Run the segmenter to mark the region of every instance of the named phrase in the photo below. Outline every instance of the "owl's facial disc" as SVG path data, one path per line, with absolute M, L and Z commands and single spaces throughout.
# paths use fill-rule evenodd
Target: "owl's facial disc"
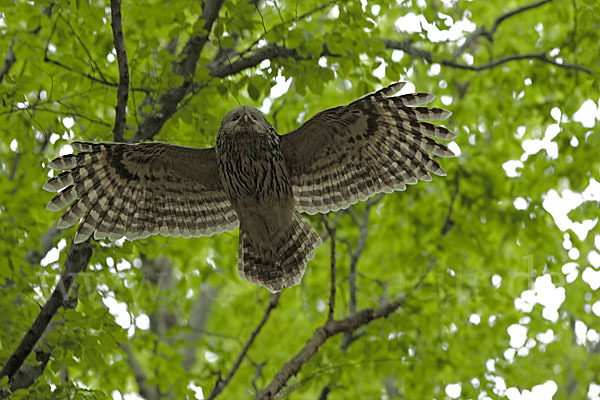
M 250 130 L 253 131 L 259 128 L 264 118 L 258 109 L 248 106 L 241 106 L 229 112 L 225 117 L 223 123 L 223 127 L 228 127 L 230 131 L 246 131 Z

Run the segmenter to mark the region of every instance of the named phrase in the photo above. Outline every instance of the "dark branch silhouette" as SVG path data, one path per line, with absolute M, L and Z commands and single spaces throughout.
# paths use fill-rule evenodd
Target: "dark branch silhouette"
M 334 318 L 335 307 L 336 287 L 336 230 L 335 226 L 330 225 L 326 215 L 321 215 L 330 241 L 330 294 L 329 303 L 328 320 L 333 320 Z
M 253 331 L 234 364 L 224 380 L 219 377 L 213 389 L 207 399 L 208 400 L 213 400 L 218 396 L 229 383 L 237 371 L 253 342 L 269 318 L 272 310 L 278 306 L 280 293 L 276 293 L 271 295 L 269 302 L 262 319 L 258 325 Z
M 312 337 L 300 351 L 287 363 L 279 370 L 267 387 L 260 392 L 257 398 L 262 400 L 271 399 L 285 386 L 290 378 L 298 373 L 302 367 L 320 348 L 328 339 L 340 333 L 353 330 L 359 327 L 367 324 L 374 320 L 387 317 L 404 304 L 404 300 L 397 300 L 375 309 L 370 308 L 362 310 L 351 316 L 341 320 L 329 320 L 322 326 L 316 329 Z
M 113 140 L 116 142 L 124 142 L 124 132 L 126 121 L 126 109 L 128 97 L 129 75 L 129 70 L 126 50 L 124 40 L 121 17 L 121 0 L 111 0 L 111 25 L 113 33 L 113 39 L 118 63 L 119 77 L 119 83 L 117 91 L 117 104 L 115 108 L 115 122 L 113 130 Z
M 55 315 L 59 308 L 64 306 L 65 301 L 69 299 L 69 291 L 73 284 L 79 273 L 85 270 L 92 254 L 92 250 L 89 241 L 77 245 L 73 244 L 69 249 L 63 272 L 58 283 L 49 299 L 43 307 L 33 323 L 24 336 L 17 348 L 9 358 L 0 373 L 0 377 L 7 376 L 10 378 L 17 372 L 40 338 L 48 326 L 53 316 Z
M 492 37 L 496 31 L 499 25 L 504 21 L 509 18 L 517 15 L 521 13 L 541 6 L 545 4 L 554 1 L 552 0 L 543 0 L 537 1 L 532 3 L 515 9 L 507 12 L 502 15 L 496 19 L 492 27 L 488 32 L 488 36 Z
M 132 141 L 136 142 L 150 139 L 159 132 L 162 127 L 174 114 L 178 109 L 178 104 L 194 89 L 193 77 L 200 55 L 205 45 L 208 41 L 208 37 L 214 23 L 223 4 L 224 0 L 209 0 L 205 2 L 200 19 L 204 20 L 204 33 L 202 36 L 192 35 L 177 58 L 181 61 L 174 66 L 174 72 L 184 77 L 185 81 L 181 86 L 169 89 L 166 93 L 158 97 L 156 103 L 160 105 L 160 112 L 155 114 L 147 115 L 141 123 L 138 130 L 134 136 Z
M 384 198 L 383 194 L 380 194 L 367 201 L 365 209 L 362 214 L 362 221 L 353 209 L 348 209 L 348 213 L 352 218 L 359 229 L 359 236 L 354 251 L 350 242 L 345 241 L 350 256 L 349 279 L 348 277 L 349 291 L 349 315 L 355 314 L 357 308 L 356 293 L 357 289 L 356 282 L 357 268 L 358 262 L 365 248 L 369 229 L 369 220 L 371 209 Z M 352 331 L 344 332 L 342 343 L 340 348 L 344 351 L 356 340 L 362 336 L 364 332 L 356 334 Z
M 554 0 L 541 0 L 515 9 L 507 12 L 496 18 L 491 29 L 487 30 L 484 26 L 480 27 L 467 37 L 464 43 L 458 48 L 456 50 L 453 55 L 453 59 L 455 59 L 459 56 L 482 36 L 487 38 L 488 40 L 493 41 L 493 37 L 500 24 L 506 20 L 519 14 L 538 7 L 553 1 Z
M 508 55 L 486 63 L 477 65 L 471 65 L 460 63 L 450 59 L 435 57 L 431 52 L 417 48 L 413 45 L 411 40 L 399 41 L 384 39 L 383 42 L 387 48 L 392 49 L 401 50 L 414 57 L 420 58 L 432 63 L 438 63 L 445 66 L 455 68 L 480 72 L 481 71 L 498 67 L 508 62 L 522 60 L 538 60 L 561 68 L 577 70 L 590 74 L 594 72 L 590 69 L 578 64 L 562 62 L 551 58 L 544 52 L 539 52 L 533 53 Z

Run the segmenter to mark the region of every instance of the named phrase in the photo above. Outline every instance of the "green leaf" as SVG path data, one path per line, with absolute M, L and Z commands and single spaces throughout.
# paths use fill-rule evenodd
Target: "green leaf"
M 251 79 L 248 83 L 248 93 L 250 96 L 250 98 L 256 101 L 260 96 L 260 92 Z

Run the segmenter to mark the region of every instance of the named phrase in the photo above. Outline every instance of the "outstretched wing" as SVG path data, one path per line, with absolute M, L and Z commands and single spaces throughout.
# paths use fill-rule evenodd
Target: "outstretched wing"
M 58 211 L 72 203 L 57 223 L 59 228 L 68 228 L 82 219 L 74 239 L 75 243 L 83 242 L 93 234 L 96 239 L 107 238 L 114 240 L 124 236 L 133 239 L 159 234 L 167 236 L 206 236 L 235 229 L 239 221 L 227 198 L 220 181 L 214 148 L 190 148 L 161 143 L 126 144 L 120 143 L 91 143 L 75 142 L 71 145 L 80 153 L 59 157 L 48 165 L 55 170 L 68 170 L 49 180 L 43 188 L 49 191 L 60 191 L 47 205 L 47 210 Z
M 445 171 L 432 156 L 447 157 L 455 156 L 452 152 L 432 138 L 449 140 L 457 136 L 446 128 L 421 121 L 436 121 L 448 118 L 452 113 L 439 108 L 413 107 L 429 103 L 436 96 L 425 93 L 420 93 L 389 97 L 402 87 L 405 83 L 395 83 L 381 90 L 363 97 L 347 105 L 325 110 L 317 114 L 295 130 L 281 137 L 281 148 L 290 174 L 297 210 L 311 214 L 329 212 L 345 208 L 376 193 L 405 189 L 407 184 L 414 184 L 421 180 L 431 180 L 430 172 L 444 177 Z

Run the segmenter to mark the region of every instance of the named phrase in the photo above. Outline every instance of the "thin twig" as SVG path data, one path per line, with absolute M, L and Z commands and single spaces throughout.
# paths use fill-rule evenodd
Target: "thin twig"
M 372 368 L 371 364 L 388 363 L 401 363 L 405 362 L 401 356 L 397 358 L 363 359 L 357 362 L 337 363 L 324 366 L 318 369 L 313 373 L 296 382 L 292 385 L 288 386 L 278 394 L 277 398 L 285 398 L 298 389 L 304 386 L 315 378 L 325 373 L 328 373 L 332 371 L 340 371 L 349 368 L 357 369 L 358 368 Z
M 259 394 L 259 390 L 256 384 L 258 380 L 262 375 L 262 371 L 264 367 L 264 366 L 268 364 L 265 362 L 261 362 L 255 366 L 255 375 L 251 382 L 254 390 L 255 394 Z
M 495 68 L 512 61 L 525 60 L 537 60 L 562 68 L 575 70 L 587 73 L 588 74 L 593 74 L 593 70 L 578 64 L 562 62 L 560 62 L 551 58 L 544 52 L 540 52 L 538 53 L 518 54 L 502 57 L 498 59 L 484 64 L 476 65 L 469 65 L 457 63 L 450 60 L 442 59 L 440 63 L 443 65 L 467 70 L 478 71 Z
M 348 251 L 350 255 L 350 264 L 348 280 L 349 286 L 349 309 L 350 315 L 356 314 L 357 304 L 357 300 L 356 291 L 357 293 L 356 279 L 358 262 L 366 246 L 368 234 L 370 213 L 372 207 L 373 207 L 383 199 L 383 193 L 371 198 L 367 201 L 365 209 L 362 215 L 362 222 L 352 208 L 347 210 L 359 229 L 359 236 L 354 251 L 349 242 L 346 243 L 348 247 Z M 346 331 L 344 334 L 340 348 L 344 351 L 357 339 L 362 336 L 364 332 L 355 335 L 353 331 Z
M 20 112 L 27 112 L 32 111 L 53 113 L 53 114 L 70 116 L 74 116 L 103 126 L 110 127 L 110 124 L 102 120 L 93 118 L 76 112 L 55 110 L 52 109 L 42 108 L 35 105 L 30 106 L 25 108 L 18 108 L 14 107 L 7 111 L 1 112 L 0 111 L 0 115 L 10 114 Z M 57 103 L 61 103 L 57 101 Z
M 326 215 L 322 215 L 323 221 L 326 229 L 329 235 L 330 241 L 331 250 L 330 257 L 330 295 L 329 302 L 328 321 L 333 320 L 335 308 L 336 286 L 336 231 L 335 227 L 331 227 L 328 222 Z
M 578 70 L 590 74 L 594 72 L 590 69 L 578 64 L 559 62 L 551 58 L 544 52 L 521 54 L 515 54 L 502 57 L 490 62 L 478 65 L 469 65 L 457 62 L 451 59 L 434 57 L 431 52 L 415 47 L 410 40 L 404 41 L 400 41 L 385 39 L 383 41 L 387 49 L 392 49 L 401 50 L 414 57 L 420 58 L 432 63 L 438 63 L 445 66 L 466 70 L 477 71 L 477 72 L 498 67 L 508 62 L 522 60 L 538 60 L 566 69 Z
M 429 274 L 435 265 L 437 261 L 438 260 L 434 257 L 430 259 L 425 271 L 421 276 L 417 282 L 413 287 L 412 291 L 414 291 L 418 290 L 421 286 L 425 279 Z
M 78 71 L 71 67 L 56 60 L 52 59 L 46 54 L 44 58 L 44 61 L 55 65 L 74 73 L 84 77 L 94 82 L 100 83 L 107 86 L 118 87 L 117 83 L 98 78 L 94 76 L 87 73 Z
M 59 16 L 56 20 L 53 26 L 50 34 L 46 42 L 44 57 L 44 61 L 55 65 L 91 80 L 91 81 L 118 88 L 119 84 L 114 81 L 110 81 L 106 78 L 101 69 L 95 61 L 87 47 L 81 38 L 77 34 L 75 30 L 66 19 L 59 14 Z M 88 56 L 89 60 L 93 67 L 93 71 L 97 71 L 100 76 L 100 79 L 87 73 L 78 71 L 68 65 L 62 63 L 49 57 L 49 45 L 57 26 L 59 20 L 62 20 L 68 27 L 75 38 L 77 39 L 81 46 Z M 136 87 L 132 87 L 128 90 L 137 92 L 150 93 L 151 91 L 145 88 Z
M 239 53 L 239 56 L 242 57 L 246 54 L 252 51 L 258 44 L 261 40 L 265 38 L 267 34 L 271 33 L 271 34 L 278 30 L 283 28 L 287 28 L 290 24 L 295 23 L 314 14 L 338 3 L 340 1 L 333 0 L 319 6 L 303 14 L 294 16 L 295 17 L 289 20 L 285 20 L 271 27 L 268 31 L 264 28 L 265 30 L 263 34 L 262 34 L 256 39 L 243 51 Z
M 502 57 L 484 64 L 476 65 L 469 65 L 457 62 L 451 59 L 435 57 L 431 52 L 420 49 L 413 45 L 411 40 L 399 41 L 387 39 L 383 39 L 384 45 L 389 49 L 401 50 L 414 57 L 423 59 L 431 63 L 438 63 L 442 65 L 454 68 L 475 71 L 480 71 L 495 68 L 512 61 L 525 60 L 538 60 L 561 68 L 577 70 L 590 74 L 594 72 L 590 69 L 578 64 L 559 62 L 547 56 L 545 52 L 518 54 Z M 258 50 L 246 57 L 241 57 L 228 64 L 219 64 L 211 65 L 210 70 L 210 75 L 216 78 L 223 78 L 240 72 L 246 69 L 256 67 L 263 61 L 267 59 L 272 60 L 280 58 L 290 58 L 299 61 L 311 60 L 311 56 L 300 56 L 295 49 L 292 49 L 274 44 Z M 337 55 L 332 54 L 325 44 L 320 56 L 336 57 Z
M 237 371 L 253 342 L 267 321 L 272 310 L 277 307 L 279 301 L 280 293 L 276 293 L 271 295 L 269 303 L 261 321 L 252 333 L 234 364 L 232 368 L 224 379 L 218 378 L 216 383 L 207 400 L 213 400 L 218 396 L 229 383 Z
M 459 191 L 460 174 L 456 173 L 455 176 L 455 187 L 451 198 L 450 203 L 444 224 L 441 230 L 441 236 L 445 236 L 450 230 L 453 227 L 454 223 L 452 216 L 453 207 Z
M 113 42 L 115 47 L 118 65 L 119 75 L 119 83 L 117 91 L 117 104 L 115 108 L 115 122 L 113 130 L 113 140 L 116 142 L 124 142 L 124 132 L 126 121 L 126 109 L 128 97 L 129 75 L 129 70 L 122 26 L 121 9 L 121 0 L 110 0 L 111 10 L 111 26 L 113 34 Z
M 327 400 L 328 396 L 331 391 L 331 384 L 329 381 L 322 390 L 318 398 L 318 400 Z
M 491 29 L 489 30 L 488 35 L 491 38 L 495 33 L 499 25 L 504 21 L 509 18 L 519 14 L 526 11 L 539 7 L 545 4 L 554 1 L 552 0 L 541 0 L 515 9 L 507 12 L 502 15 L 496 19 Z
M 492 27 L 489 31 L 484 27 L 480 27 L 467 37 L 464 43 L 458 48 L 456 50 L 453 55 L 453 59 L 457 58 L 477 40 L 478 38 L 483 36 L 492 41 L 495 33 L 498 27 L 501 23 L 509 18 L 531 9 L 536 8 L 554 0 L 541 0 L 518 8 L 507 12 L 498 17 L 494 22 Z
M 71 67 L 58 61 L 54 60 L 49 57 L 50 42 L 53 37 L 60 18 L 57 18 L 54 23 L 51 30 L 50 34 L 46 42 L 44 53 L 44 61 L 58 66 L 71 72 L 78 74 L 96 82 L 111 86 L 117 86 L 117 83 L 107 81 L 102 75 L 102 79 L 96 77 L 92 75 L 82 72 L 77 71 Z
M 354 251 L 350 250 L 351 261 L 350 262 L 349 280 L 350 300 L 350 313 L 352 314 L 356 312 L 356 269 L 360 258 L 365 248 L 368 235 L 370 212 L 372 208 L 384 198 L 383 194 L 379 194 L 371 198 L 367 201 L 365 209 L 362 215 L 362 223 L 359 219 L 357 214 L 351 209 L 348 210 L 355 223 L 359 229 L 360 234 Z
M 64 17 L 62 13 L 58 13 L 58 18 L 64 21 L 64 22 L 71 32 L 71 33 L 79 43 L 81 47 L 87 55 L 88 59 L 92 66 L 93 70 L 97 71 L 101 79 L 106 81 L 108 80 L 102 71 L 102 70 L 96 62 L 92 54 L 88 49 L 85 43 L 74 28 L 71 25 L 68 19 Z

